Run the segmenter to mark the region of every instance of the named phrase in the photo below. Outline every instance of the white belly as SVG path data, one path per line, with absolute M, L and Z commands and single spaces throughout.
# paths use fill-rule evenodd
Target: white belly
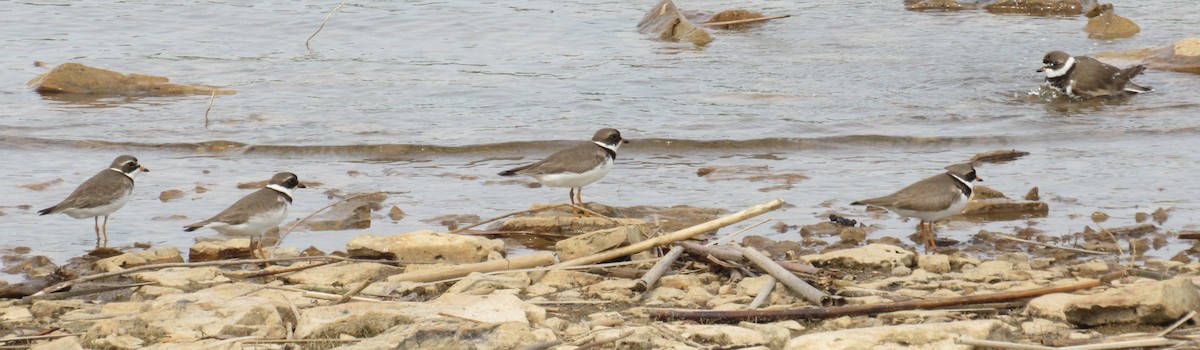
M 66 209 L 61 212 L 73 218 L 78 219 L 95 217 L 100 216 L 107 216 L 123 207 L 129 201 L 131 191 L 127 191 L 125 194 L 115 201 L 111 203 L 91 208 L 76 208 Z
M 606 160 L 602 165 L 584 173 L 543 174 L 530 175 L 546 186 L 555 187 L 562 187 L 579 188 L 595 182 L 604 177 L 612 168 L 613 162 L 611 158 L 606 158 Z
M 224 235 L 237 236 L 254 236 L 263 234 L 272 228 L 278 227 L 287 216 L 287 206 L 281 206 L 279 210 L 269 211 L 252 217 L 244 223 L 233 225 L 228 224 L 224 222 L 215 222 L 205 226 L 215 230 Z
M 960 193 L 959 199 L 954 202 L 947 208 L 943 210 L 935 212 L 918 212 L 900 209 L 894 209 L 895 212 L 906 217 L 912 217 L 931 222 L 935 222 L 960 213 L 966 206 L 968 202 L 968 198 Z

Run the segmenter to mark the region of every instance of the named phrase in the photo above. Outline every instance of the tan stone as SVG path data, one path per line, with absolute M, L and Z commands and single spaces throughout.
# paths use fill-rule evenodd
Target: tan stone
M 912 266 L 915 259 L 915 253 L 895 246 L 880 244 L 871 244 L 863 247 L 839 250 L 826 253 L 802 256 L 801 260 L 819 267 L 840 267 L 854 269 L 872 269 L 884 271 L 889 271 L 897 266 Z
M 169 78 L 137 74 L 124 74 L 113 71 L 91 67 L 77 63 L 68 62 L 58 65 L 47 72 L 29 81 L 28 85 L 40 93 L 116 94 L 121 95 L 131 94 L 144 95 L 175 95 L 198 94 L 208 95 L 213 93 L 223 95 L 237 93 L 233 90 L 221 89 L 214 86 L 170 84 Z
M 1097 294 L 1089 295 L 1052 294 L 1033 299 L 1027 304 L 1026 312 L 1033 316 L 1068 322 L 1075 325 L 1088 327 L 1116 323 L 1161 324 L 1175 321 L 1189 311 L 1200 309 L 1200 293 L 1190 279 L 1185 277 L 1179 277 L 1171 280 L 1146 282 L 1109 290 Z
M 485 275 L 478 273 L 473 273 L 460 280 L 446 290 L 444 294 L 487 294 L 494 290 L 513 289 L 521 290 L 531 285 L 530 277 L 524 273 L 516 273 L 493 275 Z
M 600 230 L 577 235 L 560 241 L 555 245 L 560 261 L 568 261 L 618 247 L 642 241 L 642 232 L 639 225 L 627 225 L 610 229 Z
M 947 273 L 951 271 L 951 266 L 949 256 L 941 254 L 937 254 L 933 255 L 926 255 L 918 257 L 918 267 L 932 273 Z
M 110 272 L 133 267 L 152 264 L 171 263 L 182 263 L 183 259 L 178 249 L 172 247 L 153 250 L 134 252 L 103 259 L 96 261 L 95 267 L 101 271 Z
M 140 281 L 150 282 L 154 282 L 163 287 L 169 287 L 183 289 L 185 290 L 203 288 L 223 283 L 230 282 L 229 278 L 225 277 L 220 269 L 213 267 L 201 267 L 193 268 L 180 267 L 131 273 L 130 277 Z
M 1078 15 L 1084 12 L 1083 3 L 1079 0 L 997 0 L 985 6 L 986 10 L 992 13 L 1001 14 L 1023 14 L 1044 16 L 1053 15 Z
M 284 276 L 284 279 L 290 283 L 297 284 L 350 287 L 369 280 L 378 280 L 383 277 L 401 273 L 405 270 L 399 267 L 376 263 L 339 263 L 307 269 Z
M 30 350 L 82 350 L 84 349 L 80 343 L 79 337 L 75 336 L 71 336 L 67 337 L 62 337 L 46 343 L 31 345 Z
M 402 234 L 385 236 L 365 235 L 355 237 L 347 243 L 347 250 L 352 257 L 361 258 L 382 258 L 404 263 L 472 263 L 485 261 L 492 252 L 502 253 L 505 245 L 501 240 L 470 236 L 456 235 L 428 230 L 423 230 Z
M 1196 37 L 1191 37 L 1179 40 L 1169 47 L 1157 51 L 1145 61 L 1146 66 L 1151 69 L 1183 72 L 1196 74 L 1200 74 L 1200 38 Z M 1165 220 L 1165 214 L 1162 218 Z
M 251 240 L 247 238 L 236 238 L 222 241 L 204 241 L 194 244 L 189 250 L 189 262 L 197 262 L 233 259 L 247 259 L 252 257 Z
M 1003 340 L 1008 338 L 1013 329 L 998 320 L 968 321 L 846 329 L 827 332 L 806 334 L 792 339 L 783 349 L 789 350 L 812 349 L 826 349 L 830 350 L 847 349 L 889 349 L 898 348 L 925 349 L 972 349 L 972 346 L 955 344 L 955 340 L 960 337 L 969 337 L 977 339 Z
M 1091 16 L 1083 29 L 1091 38 L 1104 39 L 1125 38 L 1130 37 L 1140 32 L 1140 27 L 1135 23 L 1127 18 L 1115 14 L 1110 3 L 1100 6 L 1106 9 L 1099 11 L 1099 15 Z

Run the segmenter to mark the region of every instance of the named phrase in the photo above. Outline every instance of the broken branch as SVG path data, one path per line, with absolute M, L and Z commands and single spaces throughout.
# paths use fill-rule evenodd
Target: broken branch
M 777 264 L 770 258 L 750 247 L 743 248 L 743 257 L 751 262 L 767 273 L 812 304 L 826 306 L 832 304 L 834 300 L 830 295 L 813 287 L 778 264 Z

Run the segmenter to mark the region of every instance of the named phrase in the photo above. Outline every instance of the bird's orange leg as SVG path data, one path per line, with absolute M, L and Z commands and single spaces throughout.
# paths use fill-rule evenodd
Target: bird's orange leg
M 575 189 L 571 188 L 569 192 L 569 198 L 572 209 L 572 211 L 575 216 L 576 217 L 580 217 L 580 215 L 578 211 L 578 209 L 575 205 Z
M 110 216 L 106 215 L 104 217 L 104 221 L 102 227 L 103 237 L 103 242 L 104 246 L 107 246 L 107 240 L 108 242 L 107 235 L 107 222 Z
M 95 217 L 94 218 L 94 228 L 96 236 L 96 247 L 100 246 L 101 237 L 99 221 L 99 217 L 97 216 Z
M 576 191 L 577 201 L 578 205 L 582 208 L 586 208 L 582 199 L 582 188 L 581 186 L 577 192 Z M 592 215 L 585 211 L 583 211 L 583 216 L 588 217 Z

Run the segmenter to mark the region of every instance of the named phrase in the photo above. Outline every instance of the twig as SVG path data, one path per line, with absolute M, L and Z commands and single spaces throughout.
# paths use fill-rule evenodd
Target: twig
M 223 272 L 224 277 L 246 279 L 295 272 L 331 264 L 340 261 L 326 261 L 318 263 L 307 265 L 289 267 L 272 270 L 262 270 L 253 272 L 245 271 L 235 271 Z
M 496 271 L 483 273 L 479 274 L 484 276 L 489 275 L 505 273 L 514 273 L 537 272 L 556 270 L 583 270 L 602 267 L 607 267 L 640 264 L 657 261 L 662 258 L 652 258 L 646 259 L 589 265 L 571 266 L 563 266 L 555 265 L 543 267 Z M 414 288 L 443 283 L 457 281 L 465 278 L 465 276 L 427 282 L 413 286 Z
M 649 239 L 627 246 L 590 255 L 559 263 L 554 266 L 575 266 L 600 262 L 641 252 L 657 246 L 683 240 L 697 235 L 724 227 L 768 212 L 780 208 L 784 202 L 780 199 L 775 199 L 714 220 L 699 224 L 668 234 Z
M 1003 234 L 991 234 L 991 236 L 1007 240 L 1037 245 L 1045 247 L 1065 250 L 1088 254 L 1103 255 L 1113 255 L 1109 252 L 1104 252 L 1068 247 L 1053 245 L 1035 241 L 1027 240 Z
M 459 265 L 443 268 L 418 271 L 399 274 L 389 277 L 389 281 L 429 282 L 466 276 L 475 272 L 490 272 L 529 268 L 533 267 L 551 265 L 555 260 L 553 253 L 540 253 L 515 257 L 508 259 L 493 260 L 485 262 Z
M 339 300 L 343 297 L 342 295 L 318 292 L 310 291 L 302 289 L 279 286 L 266 285 L 265 288 L 300 293 L 304 297 L 315 299 L 329 300 L 334 301 Z M 355 296 L 351 300 L 355 301 L 372 302 L 385 302 L 384 300 L 369 298 Z
M 773 277 L 794 292 L 801 296 L 806 300 L 815 305 L 826 306 L 833 304 L 836 299 L 825 292 L 817 289 L 774 262 L 772 259 L 754 249 L 746 246 L 743 250 L 743 254 L 745 258 Z
M 211 110 L 213 103 L 215 99 L 216 89 L 213 89 L 211 97 L 204 115 L 204 128 L 208 130 L 209 122 L 209 113 Z
M 125 285 L 111 286 L 105 286 L 87 290 L 52 293 L 27 296 L 20 299 L 19 303 L 24 304 L 31 303 L 37 300 L 58 300 L 73 297 L 129 288 L 134 288 L 143 286 L 157 284 L 154 282 L 144 282 Z
M 288 331 L 288 335 L 287 339 L 291 340 L 294 335 L 295 330 L 299 329 L 301 318 L 300 312 L 295 304 L 289 299 L 281 293 L 277 293 L 288 305 L 292 314 L 295 320 Z
M 731 263 L 744 263 L 745 260 L 741 252 L 734 249 L 718 247 L 710 247 L 691 242 L 684 241 L 678 243 L 687 250 L 689 254 L 700 256 L 710 256 Z M 798 263 L 787 261 L 775 260 L 776 263 L 793 272 L 812 274 L 820 273 L 822 270 L 806 263 Z
M 317 30 L 307 39 L 305 43 L 306 49 L 311 50 L 310 42 L 323 28 L 333 15 L 336 12 L 347 3 L 348 0 L 343 0 L 340 4 L 330 11 L 322 22 Z
M 1183 324 L 1189 320 L 1196 316 L 1197 312 L 1193 310 L 1189 312 L 1173 324 L 1155 335 L 1159 337 L 1162 337 L 1170 333 Z
M 375 191 L 377 192 L 363 193 L 347 196 L 338 201 L 329 204 L 317 210 L 291 225 L 286 232 L 283 232 L 273 246 L 271 254 L 273 255 L 275 251 L 281 243 L 292 231 L 305 222 L 325 210 L 337 205 L 351 200 L 356 198 L 380 194 L 384 194 L 389 193 L 386 191 Z
M 326 339 L 296 339 L 292 340 L 274 339 L 268 339 L 244 341 L 243 343 L 252 344 L 286 344 L 293 343 L 297 344 L 314 343 L 343 343 L 360 342 L 367 339 L 349 339 L 330 338 Z
M 580 345 L 576 350 L 583 350 L 595 348 L 599 347 L 608 343 L 614 342 L 625 338 L 633 334 L 633 330 L 622 330 L 619 332 L 610 332 L 614 334 L 603 337 L 592 341 L 586 344 Z
M 1113 240 L 1114 245 L 1118 251 L 1118 256 L 1117 260 L 1120 261 L 1120 256 L 1124 256 L 1123 250 L 1120 245 L 1120 243 L 1116 237 L 1111 231 L 1096 223 L 1097 227 L 1099 227 L 1103 232 L 1107 233 L 1109 237 Z M 1132 266 L 1132 264 L 1129 265 Z
M 682 319 L 695 320 L 724 321 L 796 319 L 821 319 L 846 316 L 868 315 L 905 310 L 924 309 L 956 305 L 966 305 L 999 302 L 1029 298 L 1054 293 L 1063 293 L 1100 286 L 1103 281 L 1110 281 L 1121 274 L 1118 272 L 1105 275 L 1099 279 L 1059 286 L 1038 288 L 1020 291 L 970 295 L 957 297 L 929 300 L 916 300 L 866 305 L 768 310 L 750 310 L 728 311 L 663 309 L 649 309 L 645 310 L 653 319 L 668 320 Z
M 961 337 L 956 340 L 956 344 L 969 345 L 979 347 L 1021 350 L 1055 350 L 1056 348 L 1038 345 L 1024 344 L 990 340 L 969 338 L 970 337 Z
M 764 224 L 774 219 L 773 216 L 772 218 L 768 218 L 746 227 L 742 229 L 720 238 L 709 243 L 705 244 L 705 246 L 713 246 L 724 242 L 735 237 L 740 234 L 760 225 Z
M 649 290 L 663 275 L 670 267 L 684 252 L 684 248 L 680 246 L 675 246 L 666 254 L 648 271 L 637 282 L 634 288 L 635 291 L 641 292 Z
M 772 292 L 778 281 L 773 277 L 768 276 L 767 284 L 766 282 L 752 301 L 748 304 L 747 309 L 752 310 L 756 309 L 764 303 L 768 298 Z
M 1140 339 L 1107 343 L 1090 344 L 1057 348 L 1059 350 L 1094 350 L 1117 349 L 1140 348 L 1169 345 L 1173 345 L 1183 342 L 1181 341 L 1163 338 L 1150 338 L 1146 339 Z
M 230 345 L 245 341 L 258 339 L 262 336 L 246 336 L 240 337 L 227 339 L 216 342 L 211 344 L 207 344 L 205 347 L 209 349 L 216 349 L 223 346 L 228 344 Z
M 707 26 L 711 26 L 728 25 L 748 23 L 777 19 L 790 17 L 792 15 L 778 15 L 780 16 L 775 16 L 752 18 L 719 22 L 702 23 L 702 25 Z
M 85 276 L 53 285 L 43 289 L 34 295 L 42 295 L 66 288 L 83 282 L 148 270 L 179 267 L 194 267 L 217 266 L 236 265 L 269 263 L 293 261 L 328 260 L 351 261 L 351 259 L 334 256 L 319 256 L 317 257 L 298 257 L 271 259 L 254 259 L 232 260 L 213 261 L 186 263 L 169 263 L 145 265 L 130 268 L 116 271 Z
M 562 301 L 528 301 L 528 303 L 536 305 L 590 305 L 607 304 L 612 303 L 612 301 L 606 300 L 564 300 Z
M 85 333 L 67 333 L 65 334 L 39 335 L 35 336 L 16 337 L 10 338 L 0 339 L 0 343 L 8 342 L 12 342 L 32 340 L 49 339 L 66 337 L 75 336 L 81 336 Z
M 354 288 L 345 294 L 339 299 L 334 302 L 333 305 L 341 304 L 349 301 L 353 299 L 356 295 L 360 293 L 367 287 L 372 284 L 376 281 L 382 278 L 382 276 L 372 276 L 372 277 L 364 281 Z

